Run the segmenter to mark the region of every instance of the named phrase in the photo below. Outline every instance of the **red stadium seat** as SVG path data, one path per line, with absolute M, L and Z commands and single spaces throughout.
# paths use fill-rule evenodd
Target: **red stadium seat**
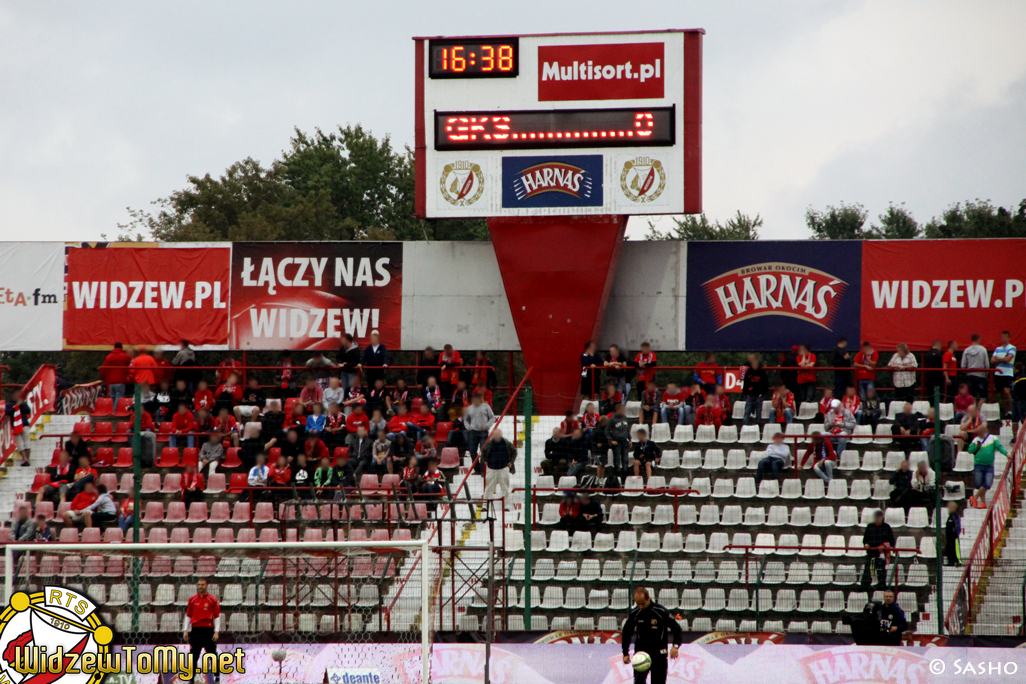
M 195 530 L 193 534 L 193 539 L 192 543 L 197 544 L 209 544 L 213 543 L 213 532 L 211 528 L 207 527 L 200 527 Z
M 124 473 L 120 479 L 120 485 L 118 488 L 118 493 L 125 494 L 132 494 L 134 491 L 134 475 L 131 473 Z
M 160 423 L 158 428 L 157 441 L 163 443 L 168 443 L 173 429 L 173 425 L 171 421 L 165 421 Z
M 97 527 L 87 527 L 82 530 L 81 538 L 81 542 L 84 543 L 97 544 L 102 542 L 102 535 L 101 530 Z
M 205 493 L 210 494 L 219 494 L 225 492 L 226 488 L 226 475 L 223 473 L 214 473 L 207 478 Z
M 230 518 L 230 511 L 228 501 L 216 501 L 212 503 L 207 520 L 210 524 L 223 524 L 228 522 Z
M 255 529 L 249 527 L 238 530 L 237 541 L 239 543 L 252 543 L 257 541 Z M 219 528 L 218 532 L 220 535 L 221 531 Z M 230 530 L 230 528 L 221 528 L 224 529 Z
M 437 424 L 435 434 L 435 440 L 437 444 L 444 444 L 448 434 L 452 429 L 452 422 L 441 422 Z
M 415 415 L 419 412 L 419 408 L 421 404 L 425 401 L 421 397 L 417 397 L 412 399 L 411 406 L 411 413 Z
M 357 528 L 350 531 L 348 540 L 352 542 L 363 542 L 368 541 L 367 535 L 367 531 L 362 528 Z
M 53 452 L 50 464 L 48 464 L 52 467 L 58 465 L 59 461 L 59 456 L 62 450 L 61 448 L 56 448 Z
M 339 460 L 348 457 L 349 450 L 348 447 L 335 447 L 333 454 L 333 459 L 332 464 L 333 466 L 337 464 Z
M 207 522 L 208 516 L 208 511 L 206 502 L 193 502 L 189 505 L 188 514 L 184 522 L 191 524 L 198 524 Z
M 166 447 L 162 449 L 160 457 L 157 463 L 157 467 L 164 468 L 174 468 L 179 467 L 179 453 L 176 448 Z
M 96 399 L 95 406 L 92 415 L 96 417 L 104 417 L 111 416 L 114 410 L 113 400 L 111 398 L 101 397 Z
M 184 527 L 176 527 L 171 530 L 170 535 L 170 543 L 175 544 L 185 544 L 190 543 L 190 534 L 188 529 Z
M 259 540 L 260 543 L 276 543 L 280 541 L 279 531 L 275 528 L 266 528 L 260 531 Z
M 121 397 L 118 401 L 113 414 L 116 417 L 126 417 L 132 414 L 133 398 L 129 397 Z
M 374 529 L 369 540 L 373 542 L 378 541 L 389 541 L 389 535 L 388 530 L 384 529 Z
M 132 432 L 132 423 L 128 421 L 123 421 L 116 424 L 113 437 L 111 439 L 112 442 L 119 443 L 127 443 L 129 436 Z
M 380 488 L 377 475 L 373 474 L 362 474 L 360 482 L 360 488 L 364 493 L 375 492 L 379 490 Z
M 183 467 L 194 466 L 198 466 L 198 449 L 196 448 L 190 447 L 183 450 L 181 465 Z
M 278 459 L 281 455 L 281 447 L 272 447 L 269 451 L 269 457 L 268 464 L 271 465 L 276 464 Z
M 386 474 L 382 476 L 381 489 L 391 493 L 393 490 L 393 485 L 397 488 L 401 481 L 401 476 L 397 474 Z
M 110 441 L 113 435 L 113 424 L 105 421 L 103 422 L 98 422 L 93 424 L 93 434 L 87 439 L 92 442 L 103 442 Z
M 91 424 L 86 421 L 80 421 L 75 423 L 73 427 L 72 432 L 83 436 L 83 438 L 88 439 L 88 436 L 91 435 Z
M 159 473 L 144 473 L 142 479 L 140 491 L 143 494 L 151 494 L 156 493 L 160 490 L 161 480 Z
M 444 447 L 441 451 L 439 464 L 439 468 L 444 468 L 448 469 L 453 468 L 458 468 L 460 465 L 460 455 L 459 450 L 455 447 Z
M 269 502 L 258 502 L 254 510 L 253 521 L 256 524 L 260 524 L 272 522 L 275 518 L 273 504 Z
M 172 501 L 168 506 L 165 518 L 165 522 L 172 523 L 177 523 L 185 521 L 186 517 L 186 507 L 184 502 L 180 501 Z
M 111 526 L 104 531 L 103 542 L 106 543 L 121 543 L 124 539 L 124 535 L 119 527 L 115 526 Z M 130 536 L 133 533 L 129 532 Z
M 382 516 L 383 511 L 381 504 L 369 504 L 365 506 L 366 519 L 372 521 L 379 521 L 383 519 Z
M 42 501 L 36 505 L 34 513 L 36 515 L 44 515 L 47 520 L 53 520 L 54 516 L 54 505 L 52 501 Z
M 251 505 L 249 502 L 237 501 L 234 505 L 231 522 L 234 523 L 249 523 L 251 519 Z
M 112 447 L 101 447 L 96 450 L 96 455 L 92 463 L 93 467 L 111 467 L 114 463 L 114 451 Z
M 231 447 L 227 449 L 225 461 L 223 465 L 226 468 L 234 468 L 241 467 L 242 463 L 239 457 L 239 448 L 235 447 Z
M 79 533 L 76 527 L 64 527 L 61 531 L 58 539 L 59 543 L 79 543 Z
M 295 406 L 300 400 L 296 397 L 290 397 L 285 400 L 284 408 L 283 411 L 287 416 L 291 416 Z
M 234 529 L 230 527 L 221 527 L 216 530 L 214 540 L 216 544 L 230 544 L 235 543 Z M 241 537 L 241 530 L 240 535 Z
M 133 466 L 133 451 L 131 447 L 123 447 L 118 450 L 117 459 L 114 466 L 118 468 L 129 468 Z
M 49 474 L 45 473 L 38 473 L 35 474 L 30 492 L 34 494 L 38 492 L 43 487 L 49 485 L 51 480 Z
M 160 492 L 168 494 L 181 494 L 182 488 L 182 475 L 179 473 L 168 473 L 165 477 Z
M 164 507 L 162 502 L 156 501 L 151 501 L 146 503 L 145 511 L 142 520 L 145 523 L 156 523 L 163 522 L 164 518 Z
M 109 493 L 114 493 L 117 489 L 117 476 L 113 473 L 102 473 L 99 477 L 98 484 L 106 486 Z

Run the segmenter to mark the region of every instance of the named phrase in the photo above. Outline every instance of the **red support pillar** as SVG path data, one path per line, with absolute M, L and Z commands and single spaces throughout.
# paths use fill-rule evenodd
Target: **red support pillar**
M 580 356 L 586 341 L 599 336 L 625 232 L 627 216 L 566 216 L 489 218 L 488 222 L 501 274 L 527 368 L 533 369 L 531 379 L 540 414 L 559 415 L 570 408 L 580 389 Z

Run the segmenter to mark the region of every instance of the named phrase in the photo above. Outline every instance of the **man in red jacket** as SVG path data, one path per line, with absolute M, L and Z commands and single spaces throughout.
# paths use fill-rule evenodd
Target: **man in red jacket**
M 197 581 L 197 593 L 189 599 L 183 625 L 183 636 L 190 644 L 194 670 L 198 668 L 201 652 L 205 650 L 207 654 L 213 654 L 216 660 L 217 654 L 216 643 L 219 637 L 220 625 L 221 620 L 219 603 L 215 597 L 207 592 L 207 580 L 202 578 Z
M 698 408 L 696 415 L 695 425 L 713 425 L 718 432 L 719 429 L 723 422 L 724 415 L 723 411 L 717 404 L 716 396 L 712 394 L 707 394 L 703 405 Z
M 129 380 L 130 372 L 128 367 L 132 362 L 132 358 L 124 352 L 122 343 L 116 342 L 112 351 L 105 358 L 99 370 L 101 378 L 107 386 L 107 394 L 116 406 L 119 400 L 125 396 L 126 386 Z

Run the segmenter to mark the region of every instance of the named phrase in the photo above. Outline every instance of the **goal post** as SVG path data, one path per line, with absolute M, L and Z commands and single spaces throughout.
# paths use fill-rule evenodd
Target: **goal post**
M 208 543 L 9 543 L 5 548 L 4 583 L 6 604 L 17 592 L 40 598 L 45 587 L 62 587 L 80 593 L 94 604 L 100 622 L 114 629 L 114 644 L 147 647 L 181 643 L 185 606 L 201 578 L 221 604 L 221 643 L 253 650 L 254 666 L 283 681 L 321 681 L 328 669 L 378 669 L 382 681 L 428 682 L 430 673 L 432 584 L 428 538 L 414 540 Z M 405 578 L 404 591 L 399 591 L 400 580 Z

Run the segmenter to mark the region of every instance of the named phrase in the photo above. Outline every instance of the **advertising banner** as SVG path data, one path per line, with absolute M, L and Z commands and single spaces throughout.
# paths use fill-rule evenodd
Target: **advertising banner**
M 862 243 L 856 241 L 814 242 L 753 241 L 749 242 L 692 242 L 688 244 L 687 284 L 688 302 L 686 327 L 687 349 L 737 351 L 790 349 L 794 344 L 807 343 L 814 349 L 831 349 L 840 335 L 859 340 L 860 288 Z
M 23 387 L 24 401 L 28 403 L 31 409 L 31 418 L 26 429 L 36 423 L 42 416 L 43 412 L 54 412 L 56 405 L 56 367 L 52 365 L 43 365 Z M 4 462 L 16 450 L 16 443 L 9 417 L 4 416 L 0 422 L 0 463 Z M 5 407 L 5 402 L 0 401 L 0 411 Z
M 227 245 L 223 248 L 177 248 L 159 249 L 152 247 L 97 248 L 71 248 L 67 257 L 67 305 L 64 317 L 65 347 L 108 345 L 118 342 L 129 344 L 177 344 L 184 339 L 195 345 L 225 345 L 228 340 L 229 273 L 231 248 Z
M 544 45 L 538 47 L 538 101 L 625 100 L 664 97 L 664 43 L 660 42 L 580 45 Z
M 398 242 L 376 243 L 372 242 L 288 243 L 255 242 L 234 244 L 232 262 L 231 347 L 235 349 L 339 349 L 342 334 L 350 333 L 364 347 L 372 330 L 377 330 L 385 346 L 396 350 L 401 344 L 403 244 Z
M 64 244 L 55 242 L 0 242 L 0 320 L 4 321 L 0 329 L 0 351 L 58 351 L 62 348 L 61 327 L 64 284 Z
M 1000 346 L 1000 331 L 1009 330 L 1014 344 L 1026 341 L 1026 277 L 1022 264 L 1026 248 L 1026 239 L 868 241 L 863 243 L 862 276 L 862 334 L 879 349 L 891 349 L 904 342 L 913 350 L 927 350 L 938 338 L 945 344 L 952 339 L 967 347 L 973 333 L 981 334 L 981 343 L 989 349 Z
M 100 395 L 104 384 L 101 380 L 95 382 L 75 385 L 60 392 L 59 403 L 60 412 L 65 415 L 86 414 L 92 414 L 95 408 L 96 402 Z

